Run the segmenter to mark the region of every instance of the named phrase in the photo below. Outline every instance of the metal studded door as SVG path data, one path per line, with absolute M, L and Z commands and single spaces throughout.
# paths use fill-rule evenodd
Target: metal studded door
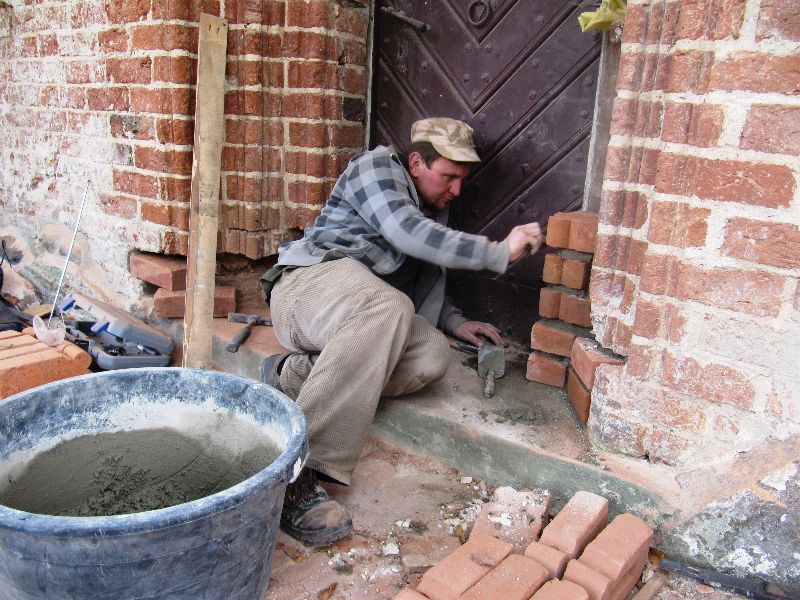
M 421 117 L 446 116 L 460 119 L 472 125 L 482 162 L 474 168 L 468 185 L 451 207 L 450 226 L 501 241 L 514 225 L 537 220 L 544 226 L 552 213 L 579 209 L 582 203 L 600 49 L 600 35 L 580 32 L 576 19 L 583 8 L 576 2 L 561 0 L 377 0 L 376 18 L 374 94 L 371 145 L 392 144 L 401 151 L 407 146 L 411 123 Z M 526 342 L 536 318 L 543 260 L 543 253 L 521 260 L 500 277 L 492 273 L 449 272 L 448 293 L 469 318 L 496 323 L 510 338 Z

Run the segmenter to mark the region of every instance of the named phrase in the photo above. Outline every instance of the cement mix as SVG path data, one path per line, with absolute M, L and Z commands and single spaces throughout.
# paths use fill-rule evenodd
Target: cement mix
M 8 477 L 0 488 L 0 504 L 27 512 L 57 516 L 107 516 L 133 513 L 164 508 L 201 498 L 236 485 L 267 467 L 280 455 L 280 450 L 266 439 L 260 445 L 240 449 L 235 455 L 171 428 L 156 428 L 81 436 L 64 442 L 34 457 L 17 477 Z

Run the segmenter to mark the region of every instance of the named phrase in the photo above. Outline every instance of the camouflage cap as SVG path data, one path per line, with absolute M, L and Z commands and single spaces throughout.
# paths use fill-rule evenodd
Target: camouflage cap
M 455 162 L 479 162 L 480 158 L 475 150 L 473 140 L 473 128 L 461 121 L 445 117 L 424 119 L 414 122 L 411 128 L 411 143 L 424 141 L 431 143 L 436 151 L 444 157 Z

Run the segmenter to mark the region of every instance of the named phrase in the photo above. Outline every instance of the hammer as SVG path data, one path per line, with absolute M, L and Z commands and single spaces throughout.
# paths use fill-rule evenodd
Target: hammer
M 237 352 L 240 346 L 249 336 L 254 325 L 262 325 L 271 326 L 273 321 L 261 317 L 257 315 L 251 315 L 233 312 L 228 313 L 229 322 L 246 324 L 226 346 L 226 350 L 232 353 Z

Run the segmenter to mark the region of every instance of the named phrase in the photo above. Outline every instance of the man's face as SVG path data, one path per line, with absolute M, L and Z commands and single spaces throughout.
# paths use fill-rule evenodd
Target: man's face
M 443 157 L 438 158 L 428 167 L 420 154 L 415 152 L 409 156 L 409 170 L 416 185 L 417 190 L 425 206 L 434 211 L 440 211 L 448 207 L 452 201 L 460 195 L 463 182 L 470 172 L 470 165 L 462 163 L 457 163 Z

